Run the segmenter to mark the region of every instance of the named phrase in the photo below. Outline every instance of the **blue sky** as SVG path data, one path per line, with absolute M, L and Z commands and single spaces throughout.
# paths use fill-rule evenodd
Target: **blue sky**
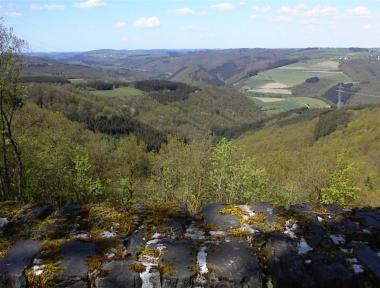
M 117 49 L 194 48 L 221 48 L 260 47 L 275 48 L 298 47 L 346 47 L 350 46 L 373 47 L 380 47 L 380 0 L 336 0 L 324 1 L 320 0 L 282 1 L 241 0 L 237 1 L 211 0 L 106 0 L 31 1 L 21 0 L 15 1 L 0 0 L 0 14 L 6 25 L 14 28 L 16 34 L 28 41 L 32 51 L 81 51 L 105 48 Z

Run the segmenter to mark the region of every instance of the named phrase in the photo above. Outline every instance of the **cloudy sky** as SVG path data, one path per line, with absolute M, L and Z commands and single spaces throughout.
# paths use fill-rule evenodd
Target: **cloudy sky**
M 280 0 L 265 1 L 257 0 L 228 1 L 186 0 L 82 0 L 52 1 L 0 0 L 0 14 L 6 26 L 13 27 L 17 35 L 28 41 L 32 51 L 80 51 L 104 48 L 121 49 L 188 48 L 229 48 L 252 47 L 282 48 L 287 47 L 346 47 L 350 46 L 361 47 L 380 47 L 380 0 L 306 0 L 302 1 Z

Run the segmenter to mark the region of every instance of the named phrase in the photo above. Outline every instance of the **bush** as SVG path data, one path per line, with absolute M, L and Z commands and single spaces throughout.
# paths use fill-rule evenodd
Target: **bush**
M 315 141 L 332 133 L 335 132 L 339 125 L 345 125 L 349 122 L 348 115 L 344 110 L 341 111 L 331 111 L 320 115 L 319 120 L 316 125 L 314 131 L 314 139 Z

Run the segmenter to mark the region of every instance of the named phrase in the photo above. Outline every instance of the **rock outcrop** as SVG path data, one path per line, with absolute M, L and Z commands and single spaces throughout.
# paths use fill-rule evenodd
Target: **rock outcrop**
M 0 288 L 40 287 L 42 279 L 48 279 L 50 284 L 60 287 L 89 287 L 93 288 L 130 287 L 158 288 L 217 287 L 306 287 L 310 288 L 329 287 L 380 287 L 380 209 L 361 209 L 345 210 L 335 205 L 314 209 L 309 205 L 298 205 L 290 207 L 275 207 L 269 203 L 256 203 L 251 205 L 235 205 L 213 204 L 206 205 L 198 215 L 189 215 L 184 206 L 169 205 L 165 207 L 143 207 L 139 205 L 133 209 L 115 207 L 99 204 L 95 207 L 72 204 L 54 213 L 49 205 L 32 206 L 22 210 L 15 216 L 0 222 L 3 229 L 0 233 L 0 255 L 5 255 L 0 261 Z

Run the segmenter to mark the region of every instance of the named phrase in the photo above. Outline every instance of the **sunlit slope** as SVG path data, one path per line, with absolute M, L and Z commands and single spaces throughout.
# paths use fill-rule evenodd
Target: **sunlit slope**
M 362 191 L 358 197 L 355 204 L 376 206 L 380 205 L 380 107 L 358 110 L 347 110 L 345 113 L 348 118 L 348 123 L 338 126 L 335 132 L 316 140 L 314 131 L 319 119 L 287 125 L 270 124 L 258 131 L 245 134 L 235 141 L 242 153 L 254 156 L 258 165 L 266 168 L 271 181 L 278 183 L 280 188 L 286 193 L 290 193 L 295 200 L 307 197 L 314 197 L 318 190 L 327 180 L 334 168 L 337 153 L 345 153 L 346 160 L 354 164 L 355 171 L 353 175 L 356 184 L 361 187 Z

